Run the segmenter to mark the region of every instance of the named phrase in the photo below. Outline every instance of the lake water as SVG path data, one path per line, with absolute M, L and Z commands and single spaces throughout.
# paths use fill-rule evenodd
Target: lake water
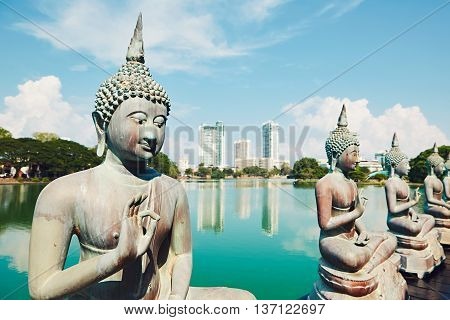
M 183 183 L 188 195 L 191 212 L 191 220 L 193 239 L 193 254 L 194 266 L 191 281 L 191 286 L 226 286 L 246 289 L 255 294 L 258 299 L 296 299 L 308 293 L 317 277 L 317 266 L 320 255 L 318 248 L 319 231 L 315 209 L 314 187 L 295 188 L 290 180 L 240 180 L 203 181 L 189 181 Z M 0 299 L 29 299 L 27 283 L 28 250 L 31 224 L 35 202 L 44 185 L 0 185 Z M 384 189 L 376 186 L 364 187 L 364 195 L 370 199 L 362 219 L 370 231 L 386 231 L 386 207 Z M 79 246 L 77 239 L 73 237 L 65 267 L 78 263 L 79 255 Z

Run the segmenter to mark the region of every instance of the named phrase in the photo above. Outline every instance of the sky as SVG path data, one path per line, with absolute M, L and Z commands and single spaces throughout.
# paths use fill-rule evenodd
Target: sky
M 187 156 L 192 164 L 197 163 L 197 128 L 203 123 L 213 124 L 220 119 L 229 129 L 226 140 L 228 164 L 232 164 L 232 142 L 243 137 L 252 140 L 252 156 L 260 156 L 259 130 L 262 123 L 273 119 L 281 126 L 280 155 L 291 162 L 302 156 L 325 158 L 324 142 L 330 131 L 334 129 L 342 104 L 346 103 L 350 130 L 360 133 L 362 156 L 370 160 L 376 151 L 389 149 L 393 133 L 397 132 L 401 148 L 412 158 L 435 143 L 449 145 L 450 65 L 449 53 L 450 3 L 442 0 L 418 1 L 332 0 L 257 0 L 223 1 L 219 0 L 117 1 L 86 0 L 74 1 L 22 1 L 0 0 L 0 31 L 2 47 L 0 51 L 0 126 L 10 130 L 15 137 L 30 136 L 37 131 L 49 131 L 89 146 L 96 145 L 96 136 L 91 118 L 96 90 L 105 79 L 116 72 L 125 59 L 126 52 L 139 12 L 143 14 L 144 38 L 146 63 L 156 81 L 163 85 L 173 102 L 168 124 L 165 150 L 173 160 Z

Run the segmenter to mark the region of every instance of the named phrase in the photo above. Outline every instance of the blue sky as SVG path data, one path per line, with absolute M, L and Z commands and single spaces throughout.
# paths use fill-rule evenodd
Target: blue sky
M 17 136 L 25 136 L 44 128 L 88 145 L 95 144 L 95 135 L 90 120 L 95 92 L 102 81 L 125 61 L 125 54 L 139 11 L 143 13 L 146 61 L 155 79 L 165 87 L 172 101 L 174 117 L 169 121 L 170 131 L 181 124 L 177 119 L 197 130 L 200 124 L 222 120 L 226 125 L 253 126 L 274 118 L 287 133 L 289 125 L 295 127 L 296 140 L 305 124 L 311 128 L 302 149 L 303 154 L 324 158 L 323 144 L 328 132 L 334 128 L 341 103 L 349 105 L 350 128 L 361 133 L 361 150 L 368 157 L 376 151 L 388 147 L 393 131 L 398 131 L 401 145 L 412 157 L 437 140 L 439 144 L 449 143 L 450 60 L 449 56 L 450 4 L 317 93 L 309 100 L 278 118 L 279 113 L 299 102 L 322 85 L 446 2 L 447 1 L 360 1 L 356 0 L 292 1 L 273 0 L 211 1 L 147 1 L 109 2 L 97 0 L 85 1 L 3 1 L 20 14 L 0 4 L 0 33 L 4 50 L 0 51 L 2 75 L 0 79 L 0 125 L 12 131 Z M 99 66 L 95 66 L 40 31 L 23 17 L 34 22 Z M 287 141 L 280 146 L 286 155 L 292 141 Z M 397 120 L 388 119 L 395 113 Z

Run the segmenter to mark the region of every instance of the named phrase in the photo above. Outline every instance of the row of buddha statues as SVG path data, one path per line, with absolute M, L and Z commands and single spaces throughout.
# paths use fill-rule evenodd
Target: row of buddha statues
M 44 188 L 37 201 L 33 218 L 29 254 L 29 289 L 32 299 L 76 298 L 75 299 L 254 299 L 254 295 L 246 290 L 222 287 L 190 287 L 192 268 L 192 241 L 189 208 L 186 193 L 180 182 L 156 171 L 147 162 L 161 150 L 165 137 L 165 128 L 171 105 L 167 92 L 154 79 L 145 64 L 142 31 L 142 18 L 140 14 L 124 62 L 118 72 L 102 83 L 96 95 L 95 109 L 92 115 L 98 138 L 97 155 L 105 157 L 102 165 L 56 179 Z M 420 197 L 418 191 L 410 198 L 408 184 L 400 178 L 409 170 L 407 158 L 400 150 L 396 136 L 386 158 L 391 174 L 386 184 L 386 195 L 389 211 L 387 223 L 391 232 L 373 233 L 366 229 L 359 219 L 364 212 L 367 200 L 347 174 L 357 166 L 359 155 L 359 142 L 356 134 L 348 130 L 345 106 L 340 116 L 337 128 L 331 132 L 325 147 L 331 171 L 316 184 L 317 209 L 320 232 L 319 248 L 322 256 L 319 267 L 320 280 L 316 283 L 311 298 L 330 299 L 402 299 L 406 297 L 406 283 L 399 270 L 415 273 L 421 276 L 432 271 L 444 258 L 438 238 L 448 243 L 449 213 L 450 203 L 442 200 L 444 186 L 436 176 L 443 172 L 444 165 L 436 150 L 429 159 L 429 174 L 425 181 L 426 214 L 417 214 L 413 209 Z M 72 236 L 78 237 L 80 245 L 80 261 L 72 267 L 64 268 Z
M 322 256 L 318 267 L 319 279 L 314 285 L 310 298 L 327 300 L 334 299 L 407 299 L 407 284 L 400 272 L 413 274 L 421 279 L 435 270 L 446 257 L 442 245 L 450 245 L 450 199 L 449 181 L 450 160 L 445 161 L 439 154 L 436 144 L 426 162 L 428 174 L 424 181 L 425 198 L 423 214 L 419 214 L 414 208 L 418 204 L 421 195 L 417 189 L 410 196 L 410 187 L 403 177 L 407 176 L 410 169 L 408 157 L 400 149 L 398 138 L 394 132 L 390 151 L 385 155 L 385 167 L 389 176 L 385 184 L 385 190 L 387 206 L 387 232 L 369 232 L 359 218 L 364 212 L 367 200 L 348 174 L 357 167 L 359 160 L 359 141 L 355 132 L 349 132 L 345 105 L 343 106 L 336 129 L 331 132 L 325 146 L 330 168 L 330 172 L 316 183 L 316 197 L 318 221 L 320 228 L 319 248 Z M 437 177 L 444 175 L 443 182 Z

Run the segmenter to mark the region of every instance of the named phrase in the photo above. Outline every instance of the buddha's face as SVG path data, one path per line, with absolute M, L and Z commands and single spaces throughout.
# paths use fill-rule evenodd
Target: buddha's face
M 340 168 L 342 171 L 346 172 L 351 171 L 355 169 L 360 160 L 359 155 L 359 147 L 355 145 L 351 145 L 346 149 L 344 151 L 339 157 L 337 160 L 336 167 Z
M 436 175 L 442 175 L 444 172 L 445 168 L 445 164 L 442 162 L 440 163 L 435 168 L 434 166 L 434 171 Z
M 130 161 L 147 160 L 155 156 L 161 150 L 165 137 L 165 128 L 167 116 L 167 110 L 165 106 L 147 100 L 142 98 L 131 98 L 126 100 L 117 108 L 112 117 L 108 126 L 106 139 L 108 147 L 112 152 L 122 160 Z
M 409 171 L 410 171 L 410 167 L 409 162 L 406 158 L 399 163 L 395 169 L 395 173 L 399 175 L 400 177 L 408 175 Z

